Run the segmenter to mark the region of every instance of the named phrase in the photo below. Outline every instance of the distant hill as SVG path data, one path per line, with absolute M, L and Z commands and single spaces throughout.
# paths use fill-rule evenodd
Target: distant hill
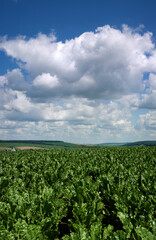
M 123 146 L 156 146 L 156 141 L 136 141 L 138 142 L 133 142 L 124 144 Z
M 97 145 L 104 146 L 116 146 L 114 147 L 121 146 L 156 146 L 156 141 L 138 141 L 136 142 L 121 143 L 103 143 Z
M 126 144 L 124 143 L 101 143 L 97 145 L 101 146 L 122 146 Z
M 50 148 L 83 148 L 94 147 L 96 146 L 90 145 L 78 144 L 70 143 L 62 141 L 53 141 L 35 140 L 0 140 L 0 146 L 1 148 L 4 147 L 14 148 L 19 147 L 33 147 Z
M 62 141 L 54 141 L 36 140 L 0 140 L 0 149 L 7 148 L 31 147 L 38 148 L 44 148 L 48 149 L 57 148 L 67 149 L 74 148 L 90 148 L 109 147 L 114 147 L 139 146 L 156 146 L 156 141 L 140 141 L 128 143 L 104 143 L 93 145 L 82 144 L 78 144 L 70 143 Z

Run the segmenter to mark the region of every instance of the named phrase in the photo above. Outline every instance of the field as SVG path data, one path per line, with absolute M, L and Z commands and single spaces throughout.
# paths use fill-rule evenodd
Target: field
M 62 141 L 53 141 L 35 140 L 4 140 L 0 140 L 0 148 L 2 149 L 6 148 L 10 148 L 15 147 L 13 148 L 32 147 L 40 148 L 55 149 L 53 148 L 58 149 L 63 148 L 61 149 L 76 148 L 84 148 L 93 147 L 97 147 L 96 145 L 92 145 L 78 144 L 70 143 Z
M 41 149 L 73 149 L 78 148 L 76 149 L 91 148 L 100 148 L 104 146 L 107 147 L 117 147 L 121 146 L 125 147 L 132 146 L 132 147 L 137 146 L 156 146 L 156 141 L 143 141 L 127 143 L 110 143 L 92 144 L 80 144 L 72 143 L 61 141 L 54 141 L 36 140 L 0 140 L 0 150 L 10 150 L 14 147 L 15 148 L 18 150 L 23 150 L 35 148 Z
M 103 239 L 120 240 L 128 239 L 145 240 L 156 240 L 156 147 L 152 147 L 128 147 L 71 149 L 38 150 L 10 152 L 0 151 L 0 239 L 9 240 L 46 240 L 50 239 L 75 240 L 99 240 Z

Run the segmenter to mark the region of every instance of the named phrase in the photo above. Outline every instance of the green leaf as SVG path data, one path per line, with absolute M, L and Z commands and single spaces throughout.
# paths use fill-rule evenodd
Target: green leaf
M 136 227 L 136 229 L 135 229 L 138 236 L 141 237 L 142 240 L 156 240 L 156 236 L 155 236 L 147 229 L 143 227 Z
M 108 226 L 104 228 L 103 235 L 103 239 L 107 239 L 107 236 L 108 238 L 111 234 L 114 228 L 113 226 L 109 224 Z
M 101 239 L 102 233 L 102 223 L 101 222 L 97 222 L 91 225 L 91 232 L 90 230 L 91 238 L 93 240 L 97 240 Z
M 127 237 L 130 237 L 132 229 L 133 229 L 133 226 L 129 217 L 128 214 L 122 212 L 118 212 L 117 215 L 120 219 L 123 224 L 123 228 L 124 228 L 127 234 Z

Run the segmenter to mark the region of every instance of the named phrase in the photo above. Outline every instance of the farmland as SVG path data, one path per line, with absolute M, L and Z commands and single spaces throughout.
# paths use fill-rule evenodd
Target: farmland
M 119 147 L 72 149 L 60 149 L 40 150 L 9 152 L 0 151 L 0 239 L 16 240 L 45 240 L 52 239 L 75 240 L 126 239 L 134 239 L 139 240 L 143 239 L 156 240 L 156 146 L 152 147 Z
M 62 141 L 53 141 L 35 140 L 0 140 L 0 148 L 10 148 L 14 147 L 14 148 L 33 147 L 40 148 L 55 149 L 53 148 L 58 149 L 63 148 L 61 149 L 76 148 L 81 148 L 96 147 L 96 145 L 92 145 L 78 144 L 70 143 Z

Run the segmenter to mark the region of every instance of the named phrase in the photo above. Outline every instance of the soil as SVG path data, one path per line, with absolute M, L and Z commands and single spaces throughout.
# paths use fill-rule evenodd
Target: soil
M 28 146 L 24 146 L 22 147 L 16 147 L 17 150 L 30 150 L 33 149 L 31 150 L 36 149 L 43 149 L 45 148 L 35 147 Z
M 0 150 L 11 150 L 11 148 L 5 147 L 0 147 Z

